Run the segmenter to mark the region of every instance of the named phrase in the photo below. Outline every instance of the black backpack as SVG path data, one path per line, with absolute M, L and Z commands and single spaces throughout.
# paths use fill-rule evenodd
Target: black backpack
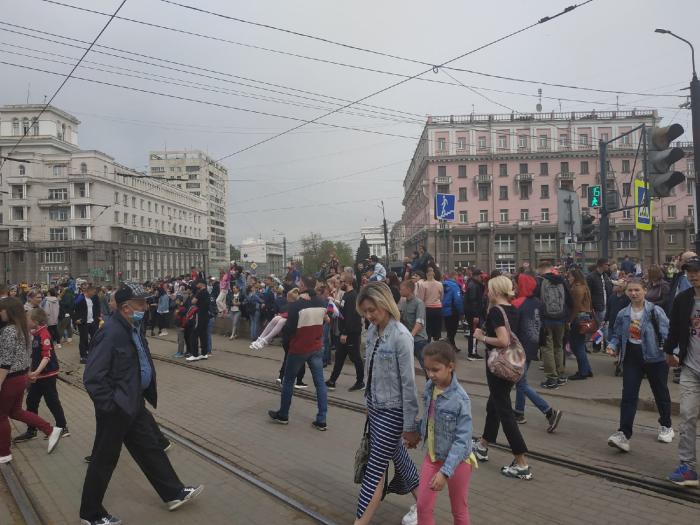
M 565 319 L 567 315 L 566 298 L 566 289 L 563 282 L 553 283 L 545 277 L 541 282 L 540 295 L 540 299 L 543 304 L 543 308 L 545 317 L 551 319 Z

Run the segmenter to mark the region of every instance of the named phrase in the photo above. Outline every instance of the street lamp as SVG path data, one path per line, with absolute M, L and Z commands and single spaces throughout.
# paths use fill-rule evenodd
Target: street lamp
M 695 249 L 696 253 L 700 253 L 700 83 L 696 73 L 694 48 L 691 42 L 675 34 L 671 30 L 656 28 L 655 32 L 661 34 L 667 34 L 688 44 L 691 49 L 691 57 L 693 74 L 690 84 L 691 113 L 692 119 L 693 142 L 695 189 L 695 205 L 694 209 L 695 221 Z

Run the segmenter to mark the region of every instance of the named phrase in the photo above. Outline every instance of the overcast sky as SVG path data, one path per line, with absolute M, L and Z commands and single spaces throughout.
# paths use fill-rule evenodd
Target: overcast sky
M 514 82 L 450 70 L 449 74 L 471 87 L 524 93 L 520 95 L 414 80 L 364 101 L 376 107 L 352 107 L 349 114 L 334 114 L 321 122 L 376 132 L 370 133 L 312 124 L 222 161 L 229 168 L 228 237 L 233 244 L 250 235 L 273 239 L 286 233 L 292 254 L 300 237 L 312 231 L 357 246 L 360 227 L 380 225 L 382 198 L 390 223 L 401 217 L 402 181 L 417 141 L 379 133 L 420 137 L 425 114 L 511 113 L 496 102 L 522 112 L 535 111 L 537 88 L 543 87 L 544 110 L 576 111 L 614 109 L 616 95 Z M 155 0 L 128 0 L 119 16 L 233 41 L 246 46 L 193 36 L 123 20 L 114 20 L 98 42 L 102 45 L 211 70 L 207 79 L 192 69 L 162 62 L 168 69 L 91 52 L 83 65 L 102 70 L 79 68 L 77 76 L 249 110 L 311 120 L 338 106 L 329 98 L 299 93 L 325 102 L 292 97 L 289 88 L 355 101 L 402 78 L 246 47 L 255 46 L 411 76 L 428 68 L 419 64 L 375 55 L 196 12 Z M 696 36 L 700 10 L 699 0 L 596 0 L 586 6 L 453 63 L 455 67 L 537 81 L 643 93 L 683 94 L 691 75 L 689 48 L 682 42 L 652 31 L 663 26 L 691 40 Z M 356 0 L 349 2 L 322 0 L 269 1 L 177 0 L 204 9 L 433 64 L 443 62 L 563 9 L 574 0 L 502 0 L 498 2 L 444 0 L 438 3 L 412 0 Z M 216 160 L 298 125 L 298 121 L 208 105 L 71 79 L 53 103 L 81 119 L 80 147 L 105 151 L 127 166 L 145 170 L 149 149 L 202 148 Z M 39 30 L 91 42 L 108 18 L 37 0 L 0 0 L 1 22 L 29 27 L 30 31 L 0 24 L 0 60 L 66 74 L 84 51 L 6 31 L 10 29 L 59 40 L 30 30 Z M 0 64 L 0 104 L 41 103 L 61 82 L 60 76 Z M 685 125 L 685 140 L 692 140 L 689 110 L 676 108 L 683 99 L 621 95 L 620 109 L 659 107 L 662 116 Z M 65 3 L 111 13 L 122 0 L 60 0 Z M 428 72 L 422 78 L 454 83 L 444 72 Z M 50 61 L 12 54 L 7 51 L 42 57 Z M 98 46 L 95 51 L 121 54 Z

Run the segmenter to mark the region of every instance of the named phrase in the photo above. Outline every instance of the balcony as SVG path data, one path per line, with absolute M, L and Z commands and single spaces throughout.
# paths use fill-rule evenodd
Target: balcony
M 517 225 L 519 230 L 527 229 L 531 229 L 533 225 L 533 221 L 531 220 L 518 220 Z
M 452 180 L 453 179 L 449 176 L 439 176 L 435 178 L 435 184 L 438 185 L 447 185 L 451 184 Z
M 695 222 L 695 221 L 694 217 L 690 216 L 685 216 L 685 224 L 689 226 L 694 226 Z
M 518 182 L 532 182 L 534 178 L 534 175 L 530 173 L 518 173 L 520 174 L 516 174 L 515 180 Z
M 488 222 L 477 222 L 476 224 L 477 230 L 485 230 L 492 229 L 494 225 L 495 224 L 491 221 L 486 221 Z
M 493 175 L 487 174 L 478 174 L 475 178 L 476 183 L 479 184 L 489 184 L 491 183 L 493 179 Z
M 572 181 L 575 180 L 575 173 L 573 172 L 566 172 L 558 174 L 558 179 L 561 180 L 568 180 Z
M 52 199 L 46 198 L 44 199 L 38 199 L 36 204 L 40 207 L 45 207 L 66 206 L 70 205 L 70 199 Z

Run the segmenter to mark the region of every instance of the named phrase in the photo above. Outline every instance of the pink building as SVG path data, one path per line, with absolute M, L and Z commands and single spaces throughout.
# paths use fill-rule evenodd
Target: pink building
M 404 211 L 401 222 L 405 253 L 409 254 L 423 243 L 442 267 L 477 265 L 483 268 L 514 271 L 521 262 L 560 257 L 575 247 L 565 244 L 565 232 L 558 229 L 557 189 L 574 190 L 579 197 L 581 212 L 590 211 L 597 219 L 599 211 L 586 209 L 588 188 L 600 183 L 598 140 L 609 140 L 641 124 L 658 125 L 661 120 L 656 111 L 633 111 L 475 115 L 429 117 L 404 180 Z M 641 259 L 645 264 L 666 260 L 690 247 L 694 239 L 694 173 L 691 143 L 681 143 L 687 156 L 675 167 L 686 174 L 687 182 L 676 187 L 673 195 L 653 202 L 654 228 L 652 232 L 640 232 L 635 229 L 633 209 L 611 215 L 610 252 L 614 260 L 626 254 Z M 622 205 L 633 204 L 634 177 L 642 177 L 642 154 L 635 160 L 640 134 L 636 132 L 608 146 L 608 189 L 617 191 Z M 441 224 L 435 218 L 435 193 L 448 193 L 456 196 L 455 221 Z M 598 243 L 577 246 L 589 261 L 598 257 Z

